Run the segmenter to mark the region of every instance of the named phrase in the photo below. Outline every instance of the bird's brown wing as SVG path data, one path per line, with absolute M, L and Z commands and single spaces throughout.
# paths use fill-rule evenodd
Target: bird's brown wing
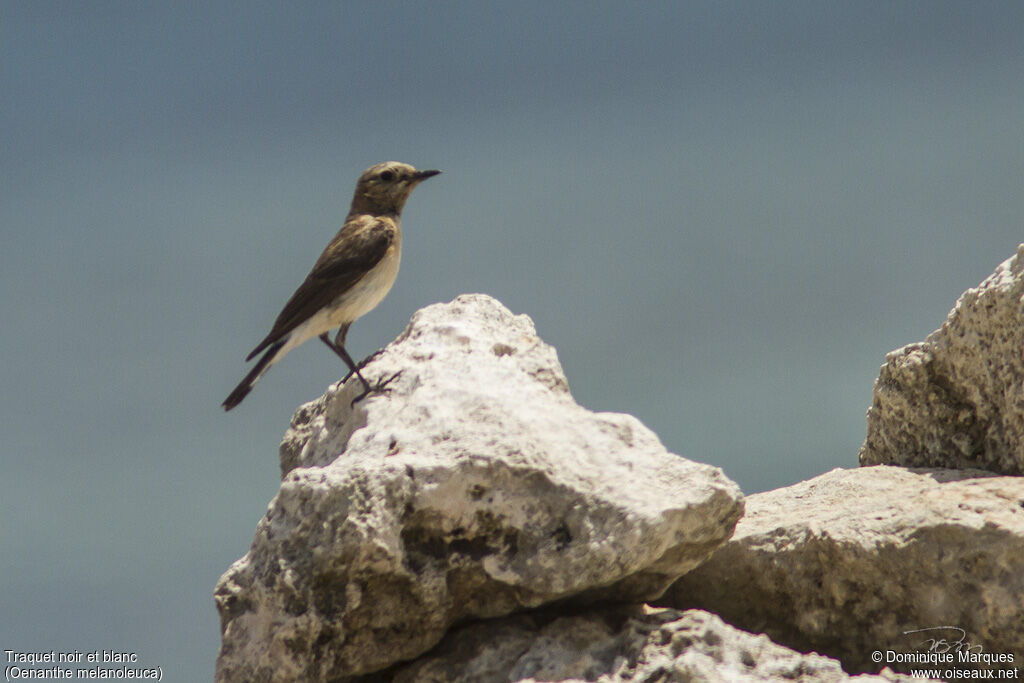
M 348 221 L 325 249 L 305 280 L 290 298 L 279 315 L 270 333 L 247 357 L 249 361 L 268 346 L 280 340 L 352 286 L 382 259 L 395 240 L 396 227 L 390 220 L 367 216 Z

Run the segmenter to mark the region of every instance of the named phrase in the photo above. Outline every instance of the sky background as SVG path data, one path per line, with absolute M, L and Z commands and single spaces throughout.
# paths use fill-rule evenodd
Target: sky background
M 306 344 L 272 369 L 240 407 L 225 415 L 218 405 L 248 369 L 243 362 L 340 224 L 362 169 L 391 158 L 445 173 L 416 190 L 405 210 L 403 269 L 387 301 L 352 327 L 348 348 L 360 358 L 395 338 L 418 307 L 481 291 L 532 317 L 542 338 L 556 347 L 578 402 L 591 409 L 634 413 L 675 453 L 721 467 L 749 493 L 783 486 L 856 461 L 874 380 L 886 353 L 937 329 L 961 292 L 979 283 L 1024 240 L 1024 4 L 1013 2 L 813 2 L 219 3 L 0 2 L 0 449 L 0 649 L 137 651 L 141 665 L 163 666 L 166 681 L 210 680 L 220 638 L 212 592 L 219 575 L 248 549 L 256 525 L 279 484 L 277 446 L 296 406 L 321 394 L 344 370 L 322 344 Z

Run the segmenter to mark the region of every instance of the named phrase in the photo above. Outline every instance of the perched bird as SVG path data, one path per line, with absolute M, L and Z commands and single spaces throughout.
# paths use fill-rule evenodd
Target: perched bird
M 222 404 L 225 410 L 230 410 L 239 404 L 268 369 L 296 347 L 316 335 L 342 359 L 363 384 L 364 391 L 359 398 L 370 392 L 371 388 L 346 350 L 344 344 L 347 331 L 353 322 L 377 306 L 390 290 L 398 272 L 401 252 L 401 211 L 412 191 L 421 181 L 439 174 L 438 170 L 418 170 L 407 164 L 392 161 L 378 164 L 366 170 L 358 180 L 350 210 L 343 226 L 323 251 L 305 280 L 287 302 L 269 333 L 247 357 L 247 362 L 264 351 L 262 357 Z M 340 328 L 332 343 L 327 333 L 335 327 Z

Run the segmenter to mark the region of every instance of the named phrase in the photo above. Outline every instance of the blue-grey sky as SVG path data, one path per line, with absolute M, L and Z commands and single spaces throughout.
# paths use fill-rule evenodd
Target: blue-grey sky
M 887 351 L 922 338 L 941 323 L 961 291 L 978 283 L 1024 239 L 1024 5 L 1013 2 L 563 2 L 115 3 L 0 3 L 0 339 L 3 469 L 0 489 L 0 649 L 130 649 L 172 681 L 209 680 L 220 637 L 211 592 L 219 574 L 246 551 L 257 522 L 278 485 L 277 445 L 296 406 L 319 395 L 344 369 L 321 344 L 307 344 L 273 368 L 239 409 L 224 415 L 218 404 L 247 370 L 242 358 L 257 343 L 345 216 L 355 178 L 365 167 L 388 158 L 445 170 L 415 193 L 406 209 L 403 269 L 388 300 L 352 328 L 349 347 L 358 358 L 394 339 L 417 308 L 467 292 L 485 292 L 533 318 L 542 337 L 557 347 L 576 399 L 589 408 L 634 413 L 680 455 L 720 466 L 749 493 L 793 483 L 838 466 L 855 467 L 873 380 Z

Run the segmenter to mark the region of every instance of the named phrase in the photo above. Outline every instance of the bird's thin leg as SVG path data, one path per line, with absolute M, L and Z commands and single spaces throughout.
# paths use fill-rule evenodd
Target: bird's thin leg
M 341 324 L 334 340 L 334 344 L 339 347 L 344 347 L 347 333 L 352 323 Z
M 346 362 L 351 371 L 343 378 L 342 384 L 354 373 L 359 379 L 363 385 L 364 390 L 351 401 L 352 406 L 373 392 L 385 392 L 389 384 L 400 376 L 402 371 L 400 370 L 387 379 L 378 382 L 376 387 L 372 387 L 362 375 L 359 370 L 370 360 L 379 354 L 384 350 L 379 350 L 356 365 L 342 344 L 338 340 L 343 341 L 349 325 L 345 324 L 339 330 L 335 343 L 332 343 L 326 332 L 318 337 Z
M 356 367 L 361 370 L 370 362 L 378 356 L 384 352 L 384 349 L 379 349 L 372 353 L 357 363 L 356 362 Z M 343 378 L 343 382 L 347 380 L 354 373 L 350 370 L 348 374 Z
M 363 385 L 365 392 L 371 391 L 370 385 L 360 373 L 358 368 L 348 353 L 343 346 L 336 345 L 330 341 L 326 332 L 318 336 L 322 342 L 334 351 L 338 356 L 342 358 L 350 369 L 359 379 Z
M 349 370 L 342 380 L 343 383 L 349 379 L 354 373 L 356 369 L 361 370 L 374 358 L 383 352 L 383 349 L 380 349 L 355 364 L 355 368 Z M 340 326 L 334 340 L 334 345 L 338 347 L 344 348 L 345 338 L 352 323 L 347 323 Z

